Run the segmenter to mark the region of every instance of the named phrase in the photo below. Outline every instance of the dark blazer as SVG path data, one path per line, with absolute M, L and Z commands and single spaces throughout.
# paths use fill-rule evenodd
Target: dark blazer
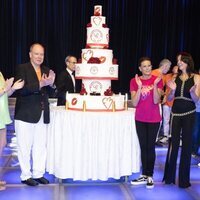
M 57 103 L 58 107 L 60 105 L 65 105 L 66 99 L 66 92 L 68 91 L 70 93 L 74 93 L 74 90 L 77 88 L 74 88 L 73 81 L 68 71 L 66 69 L 60 73 L 57 78 L 56 84 L 57 92 Z
M 39 81 L 37 77 L 36 73 L 31 63 L 30 62 L 28 63 L 22 64 L 18 66 L 16 72 L 15 81 L 19 79 L 21 79 L 25 81 L 24 87 L 21 89 L 16 91 L 16 102 L 14 119 L 19 120 L 30 123 L 37 123 L 40 119 L 42 111 L 43 109 L 44 113 L 44 123 L 47 123 L 46 124 L 50 122 L 49 109 L 49 104 L 48 100 L 49 94 L 53 90 L 50 86 L 46 86 L 40 89 L 39 88 Z M 41 66 L 41 74 L 47 74 L 48 76 L 49 70 L 50 69 L 44 66 Z

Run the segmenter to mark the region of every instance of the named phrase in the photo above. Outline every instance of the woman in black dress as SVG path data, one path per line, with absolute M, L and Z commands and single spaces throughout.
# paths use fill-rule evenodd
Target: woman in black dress
M 191 55 L 185 52 L 180 52 L 177 57 L 177 64 L 179 68 L 179 72 L 177 78 L 173 81 L 168 82 L 168 86 L 169 86 L 171 90 L 168 96 L 169 101 L 174 98 L 174 102 L 172 107 L 170 128 L 171 138 L 169 145 L 167 157 L 165 165 L 165 169 L 163 181 L 165 181 L 165 184 L 175 184 L 176 169 L 176 165 L 179 147 L 180 139 L 180 134 L 182 137 L 182 146 L 180 159 L 178 183 L 179 187 L 184 188 L 191 186 L 190 181 L 190 164 L 191 158 L 192 136 L 192 131 L 194 123 L 195 115 L 195 104 L 199 99 L 199 92 L 200 80 L 199 75 L 193 73 L 194 63 Z

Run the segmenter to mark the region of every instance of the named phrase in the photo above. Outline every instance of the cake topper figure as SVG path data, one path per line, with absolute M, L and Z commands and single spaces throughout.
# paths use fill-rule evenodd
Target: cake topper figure
M 94 8 L 94 16 L 101 16 L 102 14 L 102 6 L 98 5 L 97 4 Z

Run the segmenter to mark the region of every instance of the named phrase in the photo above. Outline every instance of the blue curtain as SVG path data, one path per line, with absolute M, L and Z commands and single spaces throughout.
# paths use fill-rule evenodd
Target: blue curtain
M 194 59 L 197 69 L 200 62 L 199 50 L 200 44 L 200 26 L 199 20 L 200 1 L 196 0 L 98 0 L 94 1 L 86 0 L 33 0 L 29 1 L 25 0 L 0 0 L 0 69 L 6 77 L 12 76 L 15 72 L 15 66 L 20 63 L 27 62 L 29 59 L 28 54 L 30 45 L 35 42 L 41 42 L 46 48 L 45 63 L 58 74 L 64 67 L 64 59 L 66 55 L 73 54 L 79 58 L 81 55 L 81 49 L 85 47 L 86 37 L 86 26 L 93 12 L 94 5 L 103 5 L 103 15 L 106 16 L 106 22 L 110 30 L 110 49 L 113 49 L 114 57 L 118 60 L 119 68 L 119 81 L 113 81 L 112 87 L 115 92 L 129 92 L 129 80 L 138 72 L 138 61 L 141 56 L 148 56 L 152 58 L 154 68 L 157 68 L 160 60 L 167 57 L 176 65 L 175 56 L 180 51 L 187 51 L 191 53 Z

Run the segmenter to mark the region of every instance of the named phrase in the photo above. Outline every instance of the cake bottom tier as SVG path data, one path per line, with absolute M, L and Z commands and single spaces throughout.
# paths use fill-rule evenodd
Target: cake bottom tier
M 66 101 L 66 108 L 70 110 L 76 110 L 81 111 L 79 110 L 85 111 L 106 112 L 106 111 L 110 112 L 115 111 L 121 111 L 125 110 L 124 97 L 124 95 L 103 96 L 101 96 L 82 95 L 74 93 L 70 93 L 72 94 L 67 94 Z

